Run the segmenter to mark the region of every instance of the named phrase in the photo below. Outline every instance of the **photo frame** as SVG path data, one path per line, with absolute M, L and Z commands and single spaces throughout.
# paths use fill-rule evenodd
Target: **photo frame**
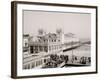
M 11 4 L 11 77 L 14 78 L 22 78 L 41 77 L 58 76 L 71 75 L 90 74 L 97 73 L 97 6 L 82 5 L 64 4 L 52 3 L 32 2 L 16 1 L 12 1 Z

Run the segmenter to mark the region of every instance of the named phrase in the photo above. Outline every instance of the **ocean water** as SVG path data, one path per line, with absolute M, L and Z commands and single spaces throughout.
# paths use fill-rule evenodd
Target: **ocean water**
M 64 55 L 68 55 L 70 57 L 73 55 L 80 57 L 84 56 L 85 57 L 91 57 L 91 46 L 89 44 L 85 44 L 77 48 L 64 52 L 63 53 Z

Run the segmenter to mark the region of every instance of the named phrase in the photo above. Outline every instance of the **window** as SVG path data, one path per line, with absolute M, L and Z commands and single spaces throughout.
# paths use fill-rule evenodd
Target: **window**
M 30 46 L 30 53 L 33 53 L 33 46 Z
M 25 47 L 29 46 L 28 45 L 28 43 L 25 43 Z
M 36 67 L 35 66 L 34 62 L 33 64 L 32 62 L 32 68 Z
M 28 69 L 30 69 L 30 64 L 28 64 Z
M 44 51 L 47 52 L 48 50 L 47 46 L 44 46 Z
M 46 59 L 44 59 L 44 63 L 46 63 Z
M 43 50 L 42 46 L 39 46 L 40 51 L 44 51 Z
M 38 46 L 35 46 L 35 53 L 38 53 Z

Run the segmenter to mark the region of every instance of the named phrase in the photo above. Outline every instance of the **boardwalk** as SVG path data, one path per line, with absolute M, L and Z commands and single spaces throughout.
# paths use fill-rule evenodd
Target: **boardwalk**
M 63 63 L 64 64 L 58 67 L 77 67 L 86 66 L 90 66 L 90 64 L 89 63 L 85 64 L 77 63 L 73 62 L 75 63 L 69 62 L 65 64 Z
M 76 47 L 64 50 L 63 53 L 57 55 L 55 56 L 60 58 L 55 58 L 54 63 L 53 62 L 52 60 L 52 63 L 49 62 L 50 65 L 46 66 L 44 67 L 46 68 L 50 68 L 48 67 L 52 66 L 51 64 L 55 65 L 53 64 L 57 64 L 59 60 L 60 62 L 61 60 L 61 63 L 53 67 L 54 68 L 55 67 L 59 68 L 64 67 L 75 67 L 86 66 L 90 66 L 91 64 L 90 50 L 90 46 L 88 45 L 84 45 L 80 46 L 76 46 Z M 65 59 L 65 56 L 69 56 L 67 57 L 68 59 Z M 62 59 L 61 57 L 62 55 Z M 67 60 L 67 62 L 65 61 Z

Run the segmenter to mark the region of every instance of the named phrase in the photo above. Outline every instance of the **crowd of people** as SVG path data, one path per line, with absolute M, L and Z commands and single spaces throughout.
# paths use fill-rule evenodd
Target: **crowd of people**
M 85 57 L 83 56 L 79 58 L 78 57 L 73 55 L 71 59 L 72 60 L 70 60 L 68 55 L 63 55 L 51 54 L 50 57 L 49 61 L 44 64 L 46 65 L 42 67 L 45 68 L 55 68 L 59 66 L 60 64 L 64 62 L 66 64 L 69 62 L 67 61 L 71 61 L 71 64 L 75 64 L 74 63 L 77 62 L 76 65 L 77 63 L 80 64 L 85 64 L 83 65 L 87 64 L 90 64 L 91 62 L 91 57 Z
M 86 57 L 82 56 L 80 59 L 80 63 L 83 64 L 87 64 L 88 62 L 88 65 L 91 61 L 91 57 Z
M 66 64 L 68 60 L 68 55 L 60 55 L 60 56 L 56 54 L 52 54 L 50 55 L 50 59 L 46 64 L 45 62 L 45 66 L 42 68 L 53 68 L 58 67 L 61 63 L 65 62 Z

